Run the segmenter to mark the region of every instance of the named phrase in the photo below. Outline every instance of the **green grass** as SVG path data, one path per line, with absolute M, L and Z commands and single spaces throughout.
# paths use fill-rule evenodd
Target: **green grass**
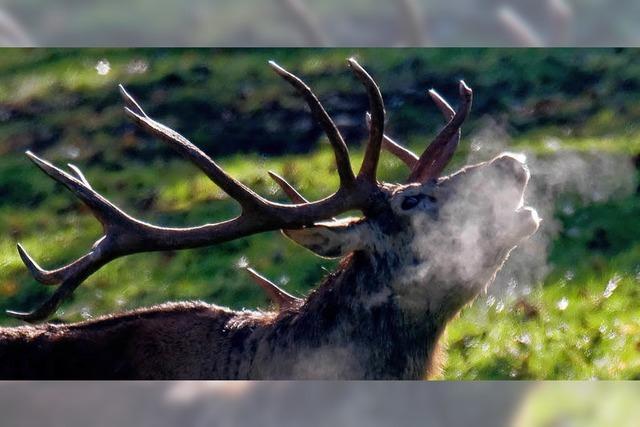
M 591 277 L 576 283 L 563 281 L 547 283 L 527 296 L 508 301 L 490 300 L 490 305 L 481 299 L 449 327 L 449 358 L 444 377 L 452 379 L 640 379 L 638 304 L 640 289 L 636 275 L 617 271 L 609 271 L 610 276 Z M 608 283 L 617 284 L 616 288 L 610 296 L 606 291 Z M 635 247 L 635 256 L 640 255 L 640 247 Z
M 85 253 L 100 235 L 100 226 L 73 196 L 38 170 L 20 151 L 29 147 L 60 165 L 69 160 L 69 149 L 78 149 L 75 159 L 95 188 L 136 217 L 162 225 L 187 226 L 228 219 L 239 213 L 236 204 L 194 167 L 165 149 L 162 143 L 136 135 L 127 125 L 113 86 L 122 80 L 146 101 L 148 111 L 177 127 L 213 155 L 228 172 L 270 199 L 285 201 L 266 174 L 271 169 L 283 175 L 311 200 L 326 196 L 338 187 L 332 152 L 317 133 L 296 133 L 290 124 L 308 116 L 300 102 L 264 64 L 272 57 L 309 77 L 321 97 L 352 120 L 361 120 L 366 98 L 351 106 L 349 99 L 363 94 L 343 65 L 351 50 L 205 50 L 48 50 L 6 51 L 0 63 L 0 106 L 10 113 L 0 126 L 0 310 L 35 308 L 53 289 L 37 284 L 27 273 L 14 246 L 20 241 L 43 267 L 58 267 Z M 549 249 L 550 272 L 525 295 L 482 297 L 450 325 L 446 338 L 449 348 L 443 379 L 640 379 L 640 200 L 637 194 L 623 194 L 595 203 L 566 194 L 574 209 L 554 212 L 560 228 Z M 629 84 L 639 79 L 625 70 L 633 54 L 602 51 L 570 52 L 450 51 L 358 50 L 380 77 L 388 104 L 390 132 L 418 152 L 425 143 L 425 130 L 441 124 L 441 117 L 415 90 L 472 73 L 474 65 L 482 65 L 472 77 L 476 84 L 476 106 L 480 117 L 491 108 L 514 115 L 509 129 L 517 136 L 504 148 L 540 157 L 569 153 L 632 156 L 640 154 L 640 133 L 637 127 L 620 125 L 634 120 L 639 111 L 631 93 L 620 93 L 616 109 L 603 101 L 589 105 L 573 86 L 564 86 L 558 106 L 562 123 L 539 114 L 528 118 L 519 114 L 551 93 L 544 85 L 550 78 L 571 73 L 562 67 L 579 56 L 587 69 L 605 74 L 597 90 L 615 92 L 618 79 Z M 135 255 L 114 261 L 88 279 L 57 312 L 56 320 L 73 321 L 131 308 L 174 300 L 200 299 L 235 308 L 266 308 L 270 305 L 263 294 L 236 265 L 241 258 L 297 296 L 306 294 L 337 262 L 317 258 L 272 231 L 205 249 Z M 400 182 L 407 175 L 404 165 L 383 153 L 380 179 Z M 361 162 L 361 133 L 355 132 L 349 140 L 354 168 Z M 150 66 L 145 74 L 128 74 L 126 65 L 142 57 Z M 461 166 L 469 155 L 470 143 L 465 139 L 450 168 Z M 108 58 L 113 72 L 100 77 L 93 68 L 99 58 Z M 482 119 L 471 123 L 465 135 L 482 127 Z M 17 326 L 17 322 L 0 315 L 0 324 Z M 344 91 L 348 96 L 338 102 L 332 94 Z M 270 134 L 273 139 L 269 146 L 262 139 Z M 270 115 L 288 112 L 271 122 Z M 608 67 L 597 61 L 610 59 Z M 225 110 L 232 119 L 223 121 Z

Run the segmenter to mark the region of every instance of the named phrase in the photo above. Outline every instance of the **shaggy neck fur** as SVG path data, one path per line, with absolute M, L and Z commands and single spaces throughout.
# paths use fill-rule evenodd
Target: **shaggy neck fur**
M 235 372 L 239 377 L 254 378 L 403 379 L 420 379 L 432 374 L 437 368 L 437 343 L 451 314 L 422 312 L 420 317 L 403 309 L 401 300 L 393 280 L 398 274 L 398 259 L 375 256 L 362 252 L 356 252 L 343 260 L 340 267 L 326 279 L 298 310 L 289 311 L 280 315 L 270 328 L 252 333 L 248 340 L 255 350 L 251 364 Z

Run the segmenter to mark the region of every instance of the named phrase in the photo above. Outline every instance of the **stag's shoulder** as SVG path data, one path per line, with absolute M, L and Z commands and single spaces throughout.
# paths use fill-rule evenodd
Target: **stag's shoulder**
M 214 305 L 199 301 L 192 301 L 188 302 L 171 302 L 149 307 L 139 308 L 128 311 L 106 315 L 80 322 L 70 323 L 49 323 L 38 325 L 30 325 L 0 328 L 0 339 L 24 338 L 34 338 L 42 336 L 78 331 L 98 330 L 121 326 L 142 321 L 154 321 L 169 322 L 191 318 L 207 318 L 223 320 L 234 316 L 235 312 L 227 308 Z
M 64 325 L 67 330 L 81 329 L 85 330 L 93 328 L 101 328 L 126 324 L 131 322 L 148 321 L 157 321 L 168 322 L 182 320 L 190 318 L 211 319 L 223 319 L 235 316 L 234 311 L 227 308 L 199 301 L 189 301 L 187 302 L 170 302 L 148 307 L 139 308 L 123 312 L 109 314 L 81 322 Z

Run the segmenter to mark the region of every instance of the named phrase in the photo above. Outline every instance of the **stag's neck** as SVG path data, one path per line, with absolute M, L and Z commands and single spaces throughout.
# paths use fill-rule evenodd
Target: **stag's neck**
M 300 377 L 386 379 L 419 379 L 432 374 L 437 367 L 437 344 L 445 325 L 443 321 L 426 313 L 419 317 L 406 313 L 398 302 L 397 295 L 393 287 L 393 279 L 398 273 L 395 261 L 386 257 L 380 259 L 358 252 L 343 261 L 340 267 L 323 282 L 296 314 L 285 316 L 275 324 L 276 334 L 289 330 L 287 336 L 299 351 L 289 352 L 293 360 L 282 360 L 275 363 L 290 363 L 293 368 L 293 376 Z

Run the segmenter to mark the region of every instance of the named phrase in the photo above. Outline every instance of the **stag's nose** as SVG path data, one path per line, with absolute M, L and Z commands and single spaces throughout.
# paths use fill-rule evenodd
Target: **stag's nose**
M 524 163 L 524 159 L 519 156 L 511 154 L 504 154 L 494 159 L 492 163 L 499 169 L 504 176 L 514 179 L 519 185 L 525 185 L 529 178 L 529 171 Z

